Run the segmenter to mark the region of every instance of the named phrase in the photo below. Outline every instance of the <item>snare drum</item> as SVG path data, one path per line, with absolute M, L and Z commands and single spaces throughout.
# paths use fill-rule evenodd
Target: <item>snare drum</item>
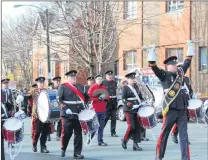
M 3 134 L 5 141 L 6 141 L 10 143 L 14 144 L 18 143 L 22 141 L 24 136 L 23 135 L 23 130 L 24 132 L 23 125 L 23 124 L 21 120 L 17 119 L 13 118 L 15 119 L 10 119 L 6 120 L 3 126 Z
M 202 101 L 198 99 L 190 99 L 189 102 L 188 110 L 189 114 L 189 116 L 192 120 L 196 121 L 194 120 L 198 120 L 202 118 L 203 118 L 202 109 Z
M 140 108 L 137 113 L 138 119 L 140 123 L 143 128 L 150 129 L 156 126 L 157 124 L 157 119 L 155 113 L 155 109 L 152 107 L 148 106 L 144 106 Z
M 82 128 L 82 131 L 85 133 L 92 133 L 97 131 L 99 127 L 99 124 L 95 111 L 90 109 L 86 109 L 82 111 L 81 111 L 78 116 L 79 116 L 79 120 Z
M 45 91 L 41 91 L 38 97 L 37 102 L 37 110 L 38 116 L 41 122 L 45 123 L 46 122 L 50 120 L 51 120 L 55 119 L 60 118 L 60 108 L 56 99 L 56 95 L 57 91 L 55 90 L 43 90 Z

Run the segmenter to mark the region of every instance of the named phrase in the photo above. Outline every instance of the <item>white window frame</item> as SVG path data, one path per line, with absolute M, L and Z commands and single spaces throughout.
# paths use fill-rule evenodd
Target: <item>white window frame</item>
M 44 62 L 40 61 L 38 63 L 38 70 L 39 76 L 43 76 L 43 65 L 42 67 L 43 63 Z
M 183 63 L 184 59 L 183 52 L 183 48 L 166 48 L 166 57 L 168 58 L 170 56 L 174 56 L 178 57 L 178 63 Z M 168 50 L 176 50 L 174 52 L 176 53 L 173 55 L 167 55 L 169 54 Z M 179 54 L 179 50 L 182 50 L 182 58 L 183 58 L 180 62 Z
M 166 2 L 167 4 L 167 12 L 172 12 L 177 10 L 185 8 L 184 7 L 184 1 L 170 1 Z
M 125 58 L 126 60 L 126 55 L 130 56 L 128 55 L 131 54 L 130 57 L 131 55 L 131 61 L 132 63 L 127 64 L 125 61 L 125 70 L 129 71 L 137 67 L 137 52 L 136 50 L 131 50 L 129 51 L 125 51 L 124 56 L 125 54 Z M 135 57 L 136 59 L 136 60 L 134 59 Z M 135 64 L 134 62 L 135 60 Z
M 55 77 L 55 61 L 51 61 L 50 68 L 51 66 L 51 76 L 54 77 Z
M 123 2 L 125 3 L 124 13 L 125 11 L 124 15 L 125 13 L 125 19 L 134 19 L 138 18 L 138 9 L 137 5 L 138 7 L 138 2 L 136 1 L 127 1 Z
M 64 61 L 64 74 L 69 71 L 69 62 L 68 61 Z M 66 79 L 66 76 L 65 77 Z
M 205 50 L 206 55 L 208 56 L 208 50 L 207 47 L 199 47 L 199 57 L 200 55 L 199 60 L 200 61 L 199 65 L 200 63 L 199 70 L 203 72 L 208 70 L 208 57 L 207 58 L 206 56 L 205 60 L 206 58 L 206 63 L 203 64 L 202 59 L 205 59 L 203 58 L 202 55 L 202 49 L 206 49 Z M 204 65 L 204 69 L 203 67 Z

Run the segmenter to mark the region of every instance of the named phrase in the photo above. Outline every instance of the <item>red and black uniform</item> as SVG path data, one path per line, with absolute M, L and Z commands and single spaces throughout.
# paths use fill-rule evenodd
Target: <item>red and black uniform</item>
M 107 145 L 107 144 L 103 142 L 103 133 L 105 125 L 106 112 L 106 108 L 107 100 L 111 99 L 110 98 L 109 96 L 104 98 L 105 99 L 101 99 L 98 97 L 93 97 L 93 93 L 97 90 L 103 90 L 107 91 L 106 87 L 101 84 L 102 85 L 95 84 L 91 87 L 90 88 L 88 94 L 92 102 L 92 105 L 95 111 L 98 118 L 99 124 L 100 125 L 98 131 L 98 145 Z
M 45 90 L 43 89 L 35 89 L 32 91 L 32 95 L 28 98 L 32 98 L 33 103 L 32 108 L 32 116 L 31 114 L 32 122 L 32 139 L 33 151 L 36 152 L 37 152 L 37 145 L 39 137 L 40 137 L 40 141 L 41 153 L 49 153 L 46 146 L 47 136 L 50 132 L 51 128 L 50 127 L 50 122 L 48 122 L 44 123 L 39 120 L 37 113 L 37 107 L 36 105 L 37 97 L 40 91 Z
M 126 146 L 128 141 L 131 137 L 133 138 L 134 146 L 133 145 L 133 150 L 143 150 L 136 144 L 141 142 L 141 126 L 137 118 L 138 107 L 137 109 L 132 110 L 133 105 L 138 105 L 140 104 L 136 97 L 129 87 L 130 86 L 123 86 L 122 91 L 122 98 L 124 105 L 123 109 L 126 115 L 126 119 L 127 121 L 128 127 L 126 132 L 122 143 L 122 147 L 125 149 L 128 147 Z M 138 86 L 135 83 L 132 87 L 135 89 L 140 99 L 141 100 L 142 100 L 142 96 Z

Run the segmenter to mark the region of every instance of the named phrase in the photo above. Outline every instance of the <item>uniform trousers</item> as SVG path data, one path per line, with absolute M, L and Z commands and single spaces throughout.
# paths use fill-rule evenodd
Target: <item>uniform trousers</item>
M 106 118 L 105 114 L 106 116 L 105 112 L 96 112 L 97 117 L 99 122 L 99 126 L 100 124 L 98 131 L 98 143 L 102 143 L 103 141 L 103 135 L 105 124 L 105 118 Z
M 61 145 L 62 143 L 61 149 L 65 151 L 66 151 L 69 141 L 73 133 L 74 130 L 74 154 L 81 154 L 82 150 L 83 141 L 82 136 L 82 129 L 80 123 L 78 119 L 71 119 L 63 118 L 62 116 L 61 120 L 62 128 Z
M 163 117 L 163 123 L 162 130 L 158 139 L 157 145 L 156 148 L 156 158 L 164 158 L 167 142 L 169 134 L 174 124 L 176 123 L 178 127 L 180 140 L 181 158 L 181 160 L 190 160 L 190 156 L 188 140 L 187 127 L 187 114 L 185 109 L 179 110 L 173 109 L 169 109 L 168 113 Z
M 116 132 L 116 123 L 117 119 L 116 118 L 117 108 L 116 104 L 112 101 L 113 102 L 108 102 L 107 105 L 106 116 L 105 123 L 105 127 L 107 123 L 111 116 L 111 124 L 110 131 L 111 129 L 111 134 L 115 134 Z
M 40 136 L 40 146 L 42 147 L 46 147 L 46 144 L 47 136 L 50 132 L 50 123 L 44 123 L 42 122 L 38 119 L 33 119 L 32 122 L 32 142 L 33 146 L 37 146 L 38 140 Z
M 124 137 L 124 140 L 127 141 L 132 137 L 133 138 L 133 142 L 136 143 L 140 143 L 141 141 L 141 127 L 139 122 L 138 121 L 137 117 L 137 113 L 126 113 L 126 118 L 128 127 Z

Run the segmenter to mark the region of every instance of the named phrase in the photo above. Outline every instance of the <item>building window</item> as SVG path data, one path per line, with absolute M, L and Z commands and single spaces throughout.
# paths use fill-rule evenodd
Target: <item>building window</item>
M 124 70 L 131 70 L 135 68 L 136 66 L 137 68 L 137 51 L 135 50 L 131 50 L 133 51 L 125 51 L 124 54 Z
M 54 77 L 55 77 L 55 62 L 53 61 L 51 61 L 51 76 Z
M 42 61 L 39 61 L 38 66 L 38 70 L 39 76 L 43 76 L 43 65 Z
M 200 47 L 199 50 L 199 66 L 200 64 L 199 69 L 201 71 L 207 71 L 208 69 L 208 56 L 207 47 Z
M 170 1 L 166 2 L 167 4 L 167 12 L 169 12 L 184 8 L 184 1 Z
M 64 74 L 68 72 L 69 70 L 69 65 L 68 61 L 65 61 L 64 64 Z M 66 76 L 65 77 L 66 79 Z
M 124 4 L 124 19 L 134 19 L 138 17 L 138 12 L 137 5 L 138 5 L 137 1 L 125 1 Z
M 177 56 L 178 60 L 178 63 L 183 63 L 184 58 L 183 57 L 183 48 L 166 48 L 166 56 L 167 58 L 171 56 Z

